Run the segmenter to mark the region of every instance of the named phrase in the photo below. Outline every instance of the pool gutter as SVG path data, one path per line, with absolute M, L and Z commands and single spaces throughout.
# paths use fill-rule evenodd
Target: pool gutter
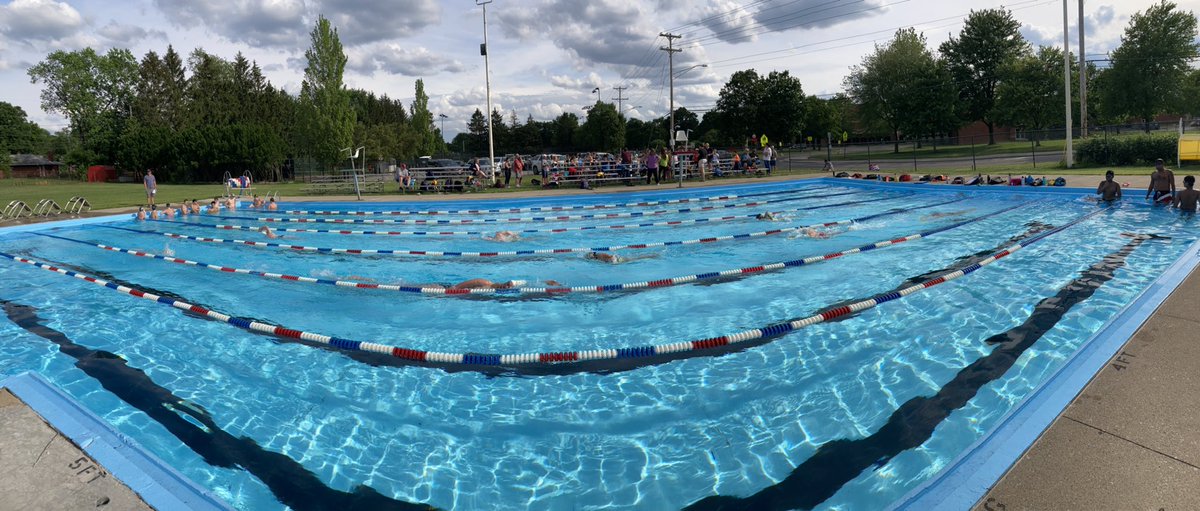
M 1023 455 L 1143 324 L 1187 277 L 1200 261 L 1200 241 L 1197 241 L 1132 302 L 1111 318 L 1072 355 L 1063 366 L 1034 390 L 1026 399 L 1004 416 L 988 434 L 974 443 L 945 467 L 935 476 L 914 489 L 888 508 L 894 510 L 970 510 Z
M 96 462 L 153 508 L 165 510 L 232 511 L 233 508 L 170 466 L 129 437 L 119 432 L 98 416 L 38 374 L 27 372 L 0 381 L 0 388 L 5 388 L 22 401 L 62 435 L 70 440 Z

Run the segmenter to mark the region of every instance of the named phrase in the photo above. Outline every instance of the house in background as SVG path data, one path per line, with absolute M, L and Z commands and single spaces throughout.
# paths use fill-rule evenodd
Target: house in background
M 63 163 L 53 161 L 41 155 L 25 154 L 15 154 L 11 156 L 11 174 L 13 178 L 39 178 L 58 177 L 61 168 Z M 1 173 L 0 178 L 4 178 Z

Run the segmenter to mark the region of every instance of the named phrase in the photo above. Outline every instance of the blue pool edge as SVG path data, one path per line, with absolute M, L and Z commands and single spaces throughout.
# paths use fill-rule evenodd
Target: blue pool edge
M 889 506 L 888 510 L 963 510 L 972 508 L 1024 454 L 1061 414 L 1083 389 L 1117 353 L 1190 274 L 1200 261 L 1200 240 L 1187 247 L 1186 252 L 1119 313 L 1112 317 L 1071 356 L 1064 365 L 1000 420 L 986 435 L 975 442 L 947 465 L 934 477 L 925 481 Z
M 42 417 L 49 424 L 79 447 L 93 459 L 155 509 L 233 511 L 232 507 L 151 453 L 131 438 L 120 433 L 105 421 L 37 373 L 25 372 L 0 381 L 0 388 L 6 388 Z

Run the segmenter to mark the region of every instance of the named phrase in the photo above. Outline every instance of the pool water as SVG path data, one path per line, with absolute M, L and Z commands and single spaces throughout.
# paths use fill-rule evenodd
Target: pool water
M 441 509 L 715 509 L 721 501 L 736 509 L 877 509 L 887 506 L 943 468 L 1057 369 L 1100 327 L 1139 295 L 1196 240 L 1188 220 L 1168 211 L 1131 204 L 1104 209 L 1075 195 L 974 192 L 909 186 L 857 188 L 834 180 L 565 198 L 443 203 L 283 203 L 281 210 L 382 212 L 609 205 L 551 212 L 338 215 L 241 210 L 158 222 L 127 219 L 1 234 L 0 297 L 9 316 L 0 325 L 0 377 L 35 370 L 179 470 L 238 509 L 313 509 L 356 502 L 364 509 L 435 507 Z M 1020 329 L 1037 306 L 1125 248 L 1109 280 L 1053 318 L 1010 367 L 968 389 L 962 403 L 936 417 L 900 417 L 896 410 L 960 384 L 955 375 L 999 348 L 987 339 Z M 859 311 L 744 342 L 666 354 L 622 351 L 616 360 L 505 364 L 453 358 L 455 354 L 591 353 L 715 338 L 804 318 L 964 268 L 1024 239 L 1028 246 L 952 280 Z M 443 363 L 356 352 L 248 330 L 14 260 L 35 261 L 237 317 L 310 333 L 452 356 Z M 437 287 L 477 278 L 527 281 L 515 289 L 447 297 Z M 98 244 L 238 270 L 321 280 L 308 282 L 201 267 L 98 248 Z M 422 252 L 573 251 L 495 256 L 349 253 L 343 250 Z M 765 272 L 756 267 L 866 247 L 870 250 Z M 930 433 L 907 446 L 885 434 L 901 421 Z M 653 246 L 611 251 L 630 260 L 617 265 L 585 257 L 585 253 L 634 243 Z M 744 268 L 742 272 L 652 286 L 645 283 Z M 508 244 L 485 239 L 499 230 L 528 231 Z M 453 234 L 342 234 L 316 231 L 457 232 Z M 201 239 L 238 240 L 309 247 L 300 249 Z M 874 248 L 873 244 L 921 233 L 929 236 Z M 282 238 L 269 239 L 255 229 L 269 224 Z M 393 285 L 399 289 L 358 288 L 346 283 Z M 774 221 L 753 218 L 766 210 L 780 213 Z M 691 199 L 657 206 L 619 204 Z

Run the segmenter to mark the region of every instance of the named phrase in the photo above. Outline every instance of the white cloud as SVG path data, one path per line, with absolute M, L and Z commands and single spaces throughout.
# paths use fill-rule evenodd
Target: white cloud
M 0 6 L 0 32 L 13 40 L 46 42 L 64 39 L 77 33 L 85 24 L 83 16 L 68 3 L 51 0 L 14 0 L 6 6 Z
M 421 77 L 431 76 L 443 73 L 455 73 L 463 71 L 465 67 L 461 62 L 435 53 L 424 47 L 409 48 L 395 43 L 351 48 L 347 50 L 347 68 L 364 75 L 373 75 L 377 73 Z

